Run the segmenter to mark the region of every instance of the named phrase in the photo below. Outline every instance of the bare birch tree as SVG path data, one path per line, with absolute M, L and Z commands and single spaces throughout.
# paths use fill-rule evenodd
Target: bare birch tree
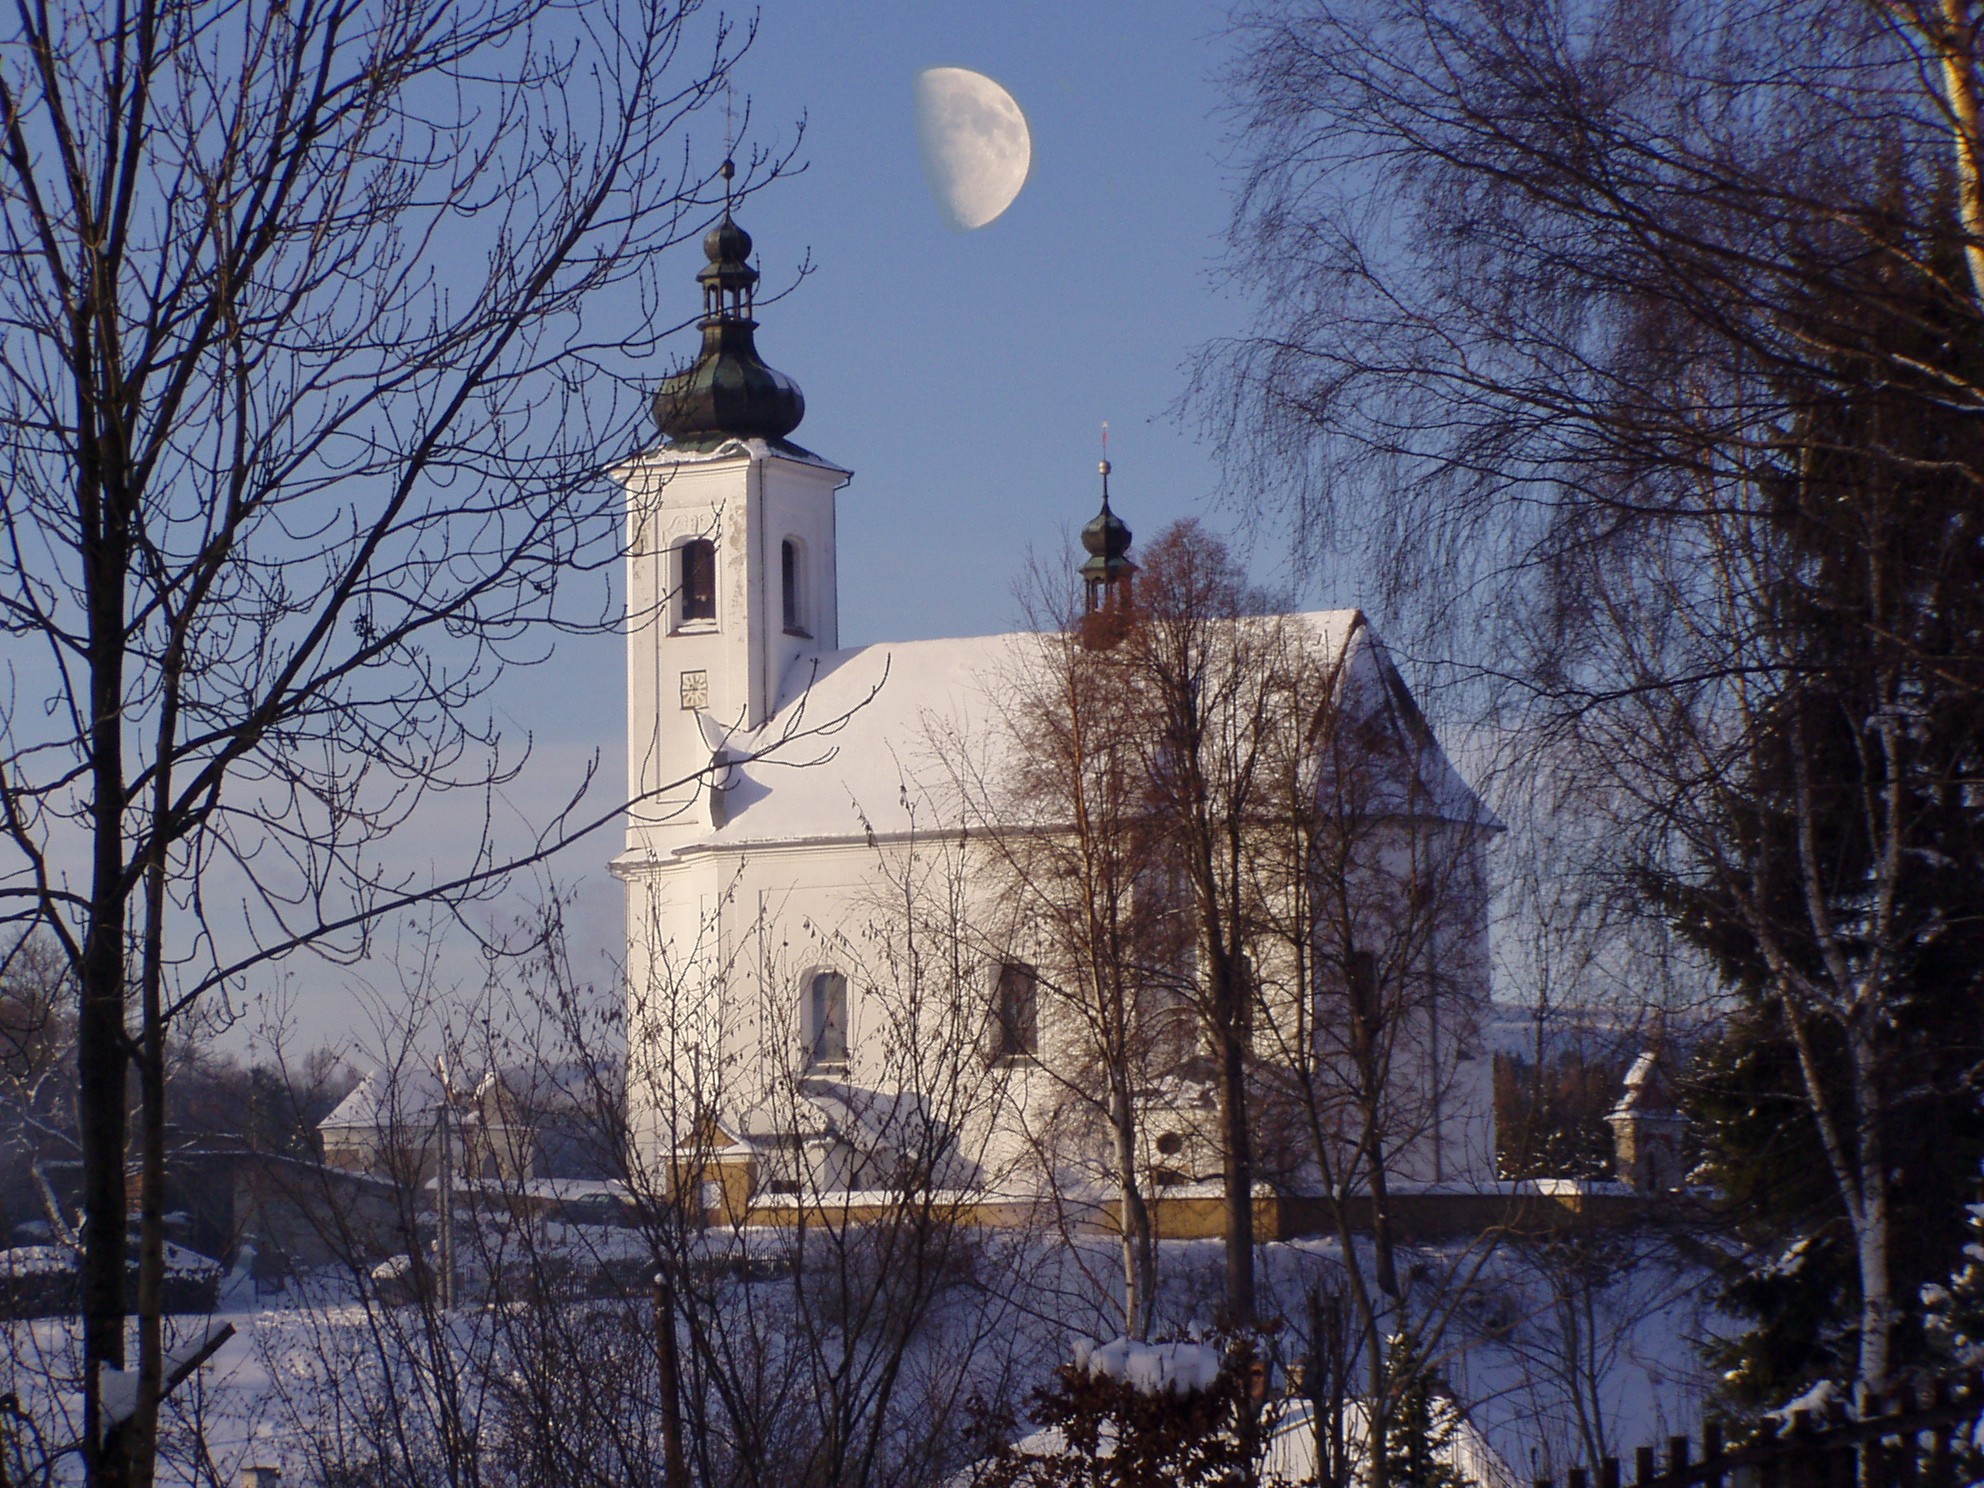
M 1234 229 L 1239 264 L 1266 297 L 1260 332 L 1211 353 L 1202 390 L 1311 543 L 1364 541 L 1427 640 L 1538 740 L 1535 755 L 1578 777 L 1576 808 L 1611 814 L 1610 882 L 1711 956 L 1726 989 L 1757 1002 L 1791 1064 L 1796 1113 L 1827 1162 L 1833 1209 L 1852 1234 L 1853 1374 L 1878 1385 L 1911 1331 L 1892 1245 L 1948 1223 L 1894 1226 L 1892 1173 L 1941 1171 L 1925 1148 L 1894 1149 L 1931 1105 L 1970 1133 L 1974 973 L 1974 814 L 1959 783 L 1977 776 L 1976 494 L 1984 475 L 1975 226 L 1977 18 L 1969 7 L 1772 5 L 1738 15 L 1689 4 L 1648 16 L 1522 0 L 1452 5 L 1291 1 L 1252 8 L 1240 75 L 1252 169 Z

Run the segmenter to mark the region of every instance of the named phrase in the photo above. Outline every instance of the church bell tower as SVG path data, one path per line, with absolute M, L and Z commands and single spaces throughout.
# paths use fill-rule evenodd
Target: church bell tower
M 1138 566 L 1127 557 L 1132 541 L 1131 529 L 1111 510 L 1108 478 L 1113 470 L 1105 452 L 1099 466 L 1102 485 L 1101 512 L 1082 529 L 1081 540 L 1088 557 L 1078 570 L 1083 581 L 1085 610 L 1081 622 L 1081 641 L 1091 650 L 1107 650 L 1119 643 L 1130 620 L 1133 599 L 1132 586 Z
M 765 363 L 755 347 L 753 243 L 727 207 L 704 241 L 700 352 L 688 366 L 663 380 L 652 406 L 663 443 L 615 471 L 627 491 L 629 795 L 628 860 L 650 859 L 724 824 L 719 762 L 738 736 L 766 722 L 804 658 L 838 649 L 835 498 L 851 474 L 790 441 L 806 409 L 797 384 Z

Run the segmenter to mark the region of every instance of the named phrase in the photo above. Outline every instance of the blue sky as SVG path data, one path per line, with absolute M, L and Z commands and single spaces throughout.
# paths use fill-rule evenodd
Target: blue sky
M 994 632 L 1020 623 L 1014 587 L 1031 554 L 1072 564 L 1072 534 L 1096 511 L 1099 424 L 1110 422 L 1116 507 L 1143 539 L 1185 514 L 1235 524 L 1211 506 L 1218 470 L 1176 407 L 1193 349 L 1246 323 L 1251 307 L 1216 287 L 1231 190 L 1219 73 L 1229 55 L 1223 3 L 1123 3 L 768 0 L 736 82 L 761 145 L 789 146 L 802 116 L 801 171 L 751 199 L 738 215 L 756 241 L 767 292 L 788 286 L 803 258 L 815 269 L 789 296 L 761 310 L 760 352 L 804 388 L 809 412 L 795 439 L 857 472 L 841 498 L 839 558 L 842 644 Z M 969 67 L 1001 81 L 1025 109 L 1035 146 L 1031 179 L 1003 218 L 970 235 L 946 228 L 922 181 L 913 110 L 916 73 L 935 64 Z M 518 830 L 545 817 L 596 751 L 609 792 L 622 777 L 624 642 L 610 636 L 561 642 L 555 662 L 515 674 L 504 689 L 505 730 L 533 736 L 537 758 L 506 804 Z M 579 893 L 571 919 L 581 972 L 605 980 L 621 939 L 621 889 L 603 870 L 620 843 L 615 832 L 569 850 L 555 874 Z M 325 993 L 347 973 L 295 965 L 297 1036 L 306 1043 L 351 1032 L 350 999 Z M 695 312 L 700 253 L 687 244 L 662 271 L 685 320 Z M 653 376 L 694 351 L 695 331 L 682 330 L 664 347 Z M 449 831 L 438 822 L 413 851 L 447 858 Z M 394 971 L 379 965 L 367 978 L 388 1003 L 397 1001 Z M 478 971 L 466 951 L 449 974 L 469 985 Z M 1254 555 L 1257 577 L 1278 578 L 1269 554 Z M 1310 593 L 1314 603 L 1353 603 L 1355 594 Z M 720 109 L 695 127 L 721 131 Z
M 1116 496 L 1127 521 L 1147 536 L 1172 517 L 1203 511 L 1217 472 L 1173 409 L 1192 348 L 1233 325 L 1246 309 L 1212 289 L 1227 201 L 1216 70 L 1225 55 L 1222 8 L 1213 4 L 785 4 L 766 5 L 758 42 L 744 66 L 758 125 L 777 129 L 805 110 L 805 172 L 751 202 L 746 220 L 774 284 L 810 249 L 817 270 L 793 296 L 764 312 L 760 348 L 807 391 L 810 411 L 798 439 L 857 471 L 841 505 L 842 634 L 847 642 L 999 631 L 1017 620 L 1011 587 L 1031 548 L 1051 555 L 1095 509 L 1099 423 L 1111 422 Z M 968 235 L 944 226 L 922 183 L 912 110 L 915 73 L 940 64 L 970 67 L 1001 81 L 1025 109 L 1034 140 L 1034 170 L 1016 202 L 999 221 Z

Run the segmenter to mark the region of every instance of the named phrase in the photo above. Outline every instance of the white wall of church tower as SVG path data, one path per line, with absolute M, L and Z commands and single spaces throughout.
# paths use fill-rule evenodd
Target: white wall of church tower
M 734 734 L 760 726 L 773 712 L 787 672 L 803 657 L 838 649 L 835 494 L 850 474 L 826 463 L 787 455 L 756 441 L 738 441 L 711 455 L 661 453 L 633 462 L 619 473 L 628 493 L 629 551 L 628 723 L 629 853 L 662 852 L 721 823 L 708 764 Z M 693 616 L 683 582 L 683 545 L 711 543 L 714 566 L 714 614 Z M 794 614 L 787 616 L 786 545 L 792 545 Z
M 662 449 L 616 471 L 628 494 L 628 819 L 625 849 L 613 866 L 628 885 L 629 1028 L 636 1031 L 629 1071 L 630 1121 L 650 1134 L 641 1145 L 650 1153 L 666 1151 L 712 1106 L 733 1107 L 764 1075 L 750 1066 L 766 1037 L 760 1000 L 747 992 L 756 980 L 739 962 L 751 952 L 739 882 L 724 862 L 677 851 L 722 826 L 727 772 L 711 762 L 773 714 L 789 671 L 839 646 L 835 501 L 848 471 L 754 439 L 731 441 L 708 453 Z M 713 606 L 691 605 L 683 586 L 682 547 L 691 542 L 710 544 Z M 791 544 L 794 566 L 788 595 L 785 549 Z

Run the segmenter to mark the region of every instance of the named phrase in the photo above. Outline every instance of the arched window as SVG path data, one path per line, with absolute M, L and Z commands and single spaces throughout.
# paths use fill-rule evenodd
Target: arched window
M 787 538 L 781 544 L 781 579 L 782 625 L 787 634 L 805 637 L 811 636 L 806 619 L 805 592 L 805 577 L 802 546 L 797 539 Z
M 807 1032 L 809 1043 L 809 1062 L 815 1066 L 844 1064 L 848 1057 L 848 986 L 846 977 L 836 971 L 824 970 L 813 974 L 808 982 L 807 1001 Z
M 1036 969 L 1024 963 L 1010 962 L 1000 966 L 994 992 L 991 1026 L 991 1055 L 994 1061 L 1037 1057 L 1039 1049 L 1038 1020 L 1038 978 Z
M 677 602 L 680 623 L 716 620 L 716 555 L 714 541 L 698 538 L 684 542 L 678 547 Z

